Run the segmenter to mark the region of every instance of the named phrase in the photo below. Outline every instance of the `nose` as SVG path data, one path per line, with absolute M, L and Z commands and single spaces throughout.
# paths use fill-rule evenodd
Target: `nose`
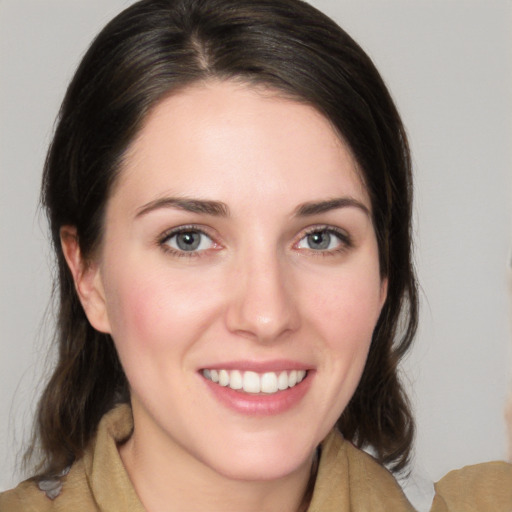
M 296 292 L 291 274 L 276 254 L 265 255 L 253 252 L 250 256 L 242 258 L 232 276 L 230 300 L 226 314 L 226 323 L 229 330 L 247 338 L 251 338 L 261 343 L 269 343 L 285 337 L 292 332 L 298 329 L 300 321 Z

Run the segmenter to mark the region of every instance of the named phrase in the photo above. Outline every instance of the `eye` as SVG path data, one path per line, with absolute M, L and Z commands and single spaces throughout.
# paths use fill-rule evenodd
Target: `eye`
M 331 228 L 322 228 L 320 229 L 316 229 L 308 233 L 298 242 L 297 247 L 299 249 L 307 249 L 315 251 L 335 251 L 341 249 L 350 245 L 349 239 L 347 235 L 339 232 Z
M 165 247 L 180 253 L 192 253 L 207 250 L 213 248 L 215 245 L 212 239 L 201 230 L 187 228 L 174 231 L 165 236 L 161 243 Z

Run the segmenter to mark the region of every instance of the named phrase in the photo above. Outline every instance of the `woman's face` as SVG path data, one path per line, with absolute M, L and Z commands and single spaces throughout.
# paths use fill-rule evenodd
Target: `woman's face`
M 112 335 L 130 385 L 135 424 L 133 442 L 149 453 L 206 468 L 235 479 L 271 479 L 285 476 L 309 463 L 312 453 L 343 412 L 361 377 L 375 324 L 386 296 L 386 282 L 380 278 L 377 243 L 371 219 L 371 204 L 352 155 L 325 118 L 310 106 L 284 99 L 269 91 L 227 82 L 214 82 L 191 87 L 164 100 L 151 114 L 130 150 L 107 207 L 102 251 L 88 272 L 93 293 L 84 303 L 93 326 Z

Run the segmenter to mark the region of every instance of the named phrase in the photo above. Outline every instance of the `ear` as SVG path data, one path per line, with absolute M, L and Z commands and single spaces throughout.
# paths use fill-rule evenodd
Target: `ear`
M 75 226 L 63 226 L 60 230 L 60 237 L 62 250 L 68 266 L 72 275 L 77 293 L 83 308 L 90 323 L 96 330 L 106 333 L 110 333 L 110 326 L 107 313 L 104 289 L 98 263 L 86 261 L 82 258 Z
M 380 296 L 380 309 L 382 309 L 384 305 L 387 298 L 388 286 L 388 279 L 389 278 L 385 277 L 381 279 Z

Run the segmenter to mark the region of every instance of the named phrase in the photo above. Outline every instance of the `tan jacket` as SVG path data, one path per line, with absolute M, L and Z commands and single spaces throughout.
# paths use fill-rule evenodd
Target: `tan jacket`
M 0 495 L 0 512 L 145 512 L 131 484 L 118 453 L 116 443 L 129 437 L 132 427 L 131 411 L 127 406 L 121 406 L 108 413 L 101 421 L 96 438 L 82 459 L 73 464 L 69 472 L 58 481 L 43 482 L 39 486 L 31 481 L 22 482 L 17 488 Z M 322 445 L 322 454 L 312 499 L 308 512 L 406 512 L 414 510 L 405 497 L 392 475 L 369 456 L 346 441 L 336 432 L 331 432 Z M 431 512 L 470 512 L 475 511 L 512 512 L 512 465 L 501 463 L 490 463 L 451 473 L 436 485 L 437 493 Z M 52 494 L 57 495 L 53 500 L 47 496 Z

